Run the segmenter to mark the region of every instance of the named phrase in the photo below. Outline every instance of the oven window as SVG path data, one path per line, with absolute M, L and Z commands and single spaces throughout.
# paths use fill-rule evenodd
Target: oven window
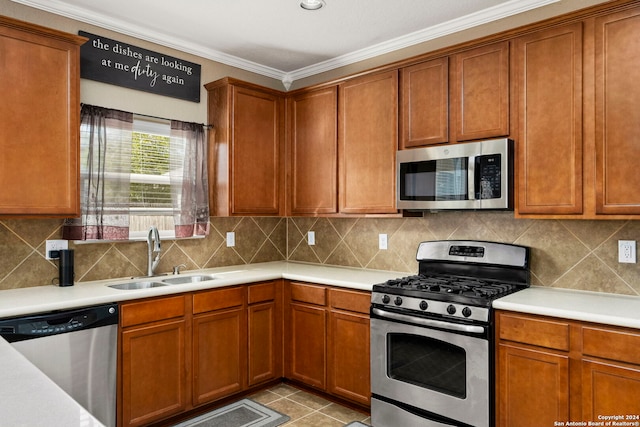
M 391 333 L 387 335 L 387 346 L 388 356 L 387 375 L 391 378 L 453 396 L 459 398 L 466 398 L 466 353 L 464 349 L 440 340 L 412 334 Z

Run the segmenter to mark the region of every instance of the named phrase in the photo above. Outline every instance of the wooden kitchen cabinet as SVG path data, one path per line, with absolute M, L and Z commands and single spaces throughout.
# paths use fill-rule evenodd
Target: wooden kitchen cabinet
M 252 386 L 282 377 L 283 373 L 282 344 L 283 340 L 282 321 L 282 280 L 249 285 L 247 289 L 247 298 L 248 330 L 247 334 L 248 348 L 248 385 Z
M 286 288 L 287 311 L 285 341 L 285 376 L 335 396 L 361 405 L 365 407 L 370 405 L 370 353 L 369 309 L 371 297 L 370 292 L 342 289 L 306 283 L 288 282 Z
M 189 383 L 191 354 L 190 323 L 185 317 L 187 309 L 185 296 L 178 296 L 121 304 L 121 328 L 120 340 L 118 412 L 119 426 L 142 426 L 184 411 L 189 405 L 191 387 Z
M 403 149 L 449 142 L 449 57 L 435 59 L 400 69 L 401 100 L 400 135 L 399 149 Z
M 496 398 L 497 426 L 529 426 L 550 425 L 559 420 L 599 421 L 598 416 L 606 414 L 636 415 L 640 413 L 640 404 L 637 398 L 640 392 L 640 356 L 637 351 L 640 341 L 640 330 L 519 313 L 498 311 L 496 315 L 497 341 Z
M 509 83 L 509 42 L 506 41 L 469 49 L 452 55 L 434 59 L 400 69 L 401 101 L 400 139 L 399 148 L 404 149 L 443 143 L 501 137 L 509 135 L 510 94 Z
M 327 352 L 328 391 L 332 394 L 366 406 L 370 405 L 371 390 L 370 371 L 370 326 L 369 311 L 371 299 L 370 292 L 331 288 L 329 292 L 329 306 Z
M 326 334 L 327 330 L 326 321 L 326 287 L 300 283 L 289 283 L 287 289 L 287 318 L 285 322 L 287 329 L 285 340 L 286 344 L 285 373 L 287 377 L 324 391 L 326 387 Z
M 43 216 L 52 217 L 74 217 L 80 215 L 79 174 L 79 127 L 80 115 L 79 76 L 80 46 L 85 42 L 85 38 L 0 16 L 0 68 L 2 75 L 0 82 L 0 163 L 0 216 L 31 217 Z
M 583 188 L 582 91 L 582 69 L 583 65 L 582 22 L 532 33 L 515 39 L 514 65 L 517 84 L 516 101 L 518 132 L 516 149 L 517 157 L 518 213 L 523 214 L 581 214 L 583 209 Z
M 452 141 L 465 141 L 507 136 L 510 132 L 509 123 L 510 108 L 509 69 L 509 42 L 505 41 L 475 48 L 458 53 L 451 57 L 450 102 L 451 110 L 450 122 Z
M 596 199 L 596 214 L 620 214 L 625 215 L 640 214 L 640 192 L 637 185 L 638 167 L 637 161 L 640 157 L 640 145 L 637 140 L 640 130 L 636 114 L 640 109 L 640 88 L 637 81 L 638 70 L 640 65 L 640 7 L 635 8 L 604 16 L 595 20 L 595 107 L 596 181 L 595 185 Z
M 193 294 L 193 405 L 195 406 L 221 398 L 243 390 L 247 386 L 245 377 L 247 360 L 245 296 L 243 287 L 230 287 L 201 292 Z
M 346 214 L 397 213 L 395 206 L 396 179 L 395 172 L 395 155 L 398 144 L 398 74 L 396 70 L 368 75 L 347 80 L 339 85 L 338 130 L 339 211 Z
M 210 134 L 209 158 L 210 206 L 213 213 L 219 216 L 242 215 L 282 215 L 284 211 L 284 98 L 281 92 L 262 87 L 230 78 L 225 78 L 205 85 L 208 92 L 208 119 L 213 128 Z
M 288 212 L 293 215 L 326 214 L 333 214 L 338 212 L 338 145 L 337 120 L 338 96 L 337 85 L 326 88 L 300 92 L 287 99 L 288 129 L 288 144 L 289 150 L 288 165 L 290 180 L 288 186 Z

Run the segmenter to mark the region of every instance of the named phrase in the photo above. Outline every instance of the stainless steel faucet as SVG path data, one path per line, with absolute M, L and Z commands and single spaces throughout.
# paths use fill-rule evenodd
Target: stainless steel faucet
M 160 260 L 161 244 L 159 233 L 157 227 L 153 226 L 149 229 L 147 238 L 148 252 L 148 263 L 147 276 L 154 276 L 156 268 Z M 153 257 L 154 253 L 156 255 L 154 259 Z

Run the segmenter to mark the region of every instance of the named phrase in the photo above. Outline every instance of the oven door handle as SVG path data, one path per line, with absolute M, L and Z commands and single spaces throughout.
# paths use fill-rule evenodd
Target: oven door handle
M 382 310 L 378 308 L 373 308 L 372 313 L 380 317 L 429 327 L 434 327 L 446 330 L 479 334 L 485 333 L 485 328 L 482 326 L 466 325 L 441 321 L 432 319 L 426 319 L 421 317 L 405 315 L 403 314 Z

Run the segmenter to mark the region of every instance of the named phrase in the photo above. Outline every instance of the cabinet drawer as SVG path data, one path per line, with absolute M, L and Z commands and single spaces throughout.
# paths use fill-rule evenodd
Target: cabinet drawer
M 350 311 L 366 314 L 370 313 L 369 312 L 371 300 L 371 296 L 369 292 L 362 292 L 337 289 L 329 289 L 329 296 L 330 306 L 335 309 Z
M 232 288 L 224 288 L 193 294 L 193 314 L 203 313 L 210 311 L 239 306 L 243 304 L 243 287 L 234 287 Z
M 522 316 L 506 314 L 499 314 L 499 338 L 503 340 L 507 340 L 549 348 L 558 350 L 569 351 L 569 323 L 540 318 L 538 319 Z
M 176 296 L 131 303 L 126 303 L 121 306 L 121 326 L 125 327 L 172 318 L 181 317 L 185 315 L 185 296 Z
M 588 355 L 636 364 L 640 364 L 640 352 L 637 351 L 640 347 L 640 334 L 619 330 L 602 329 L 595 327 L 583 327 L 582 331 L 583 339 L 583 354 Z
M 276 290 L 275 281 L 266 283 L 251 285 L 248 288 L 248 303 L 251 304 L 268 301 L 274 300 L 276 296 Z
M 326 306 L 326 288 L 321 286 L 317 286 L 305 284 L 295 283 L 291 283 L 290 287 L 291 295 L 291 300 L 302 302 L 319 305 Z

